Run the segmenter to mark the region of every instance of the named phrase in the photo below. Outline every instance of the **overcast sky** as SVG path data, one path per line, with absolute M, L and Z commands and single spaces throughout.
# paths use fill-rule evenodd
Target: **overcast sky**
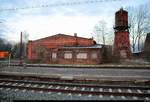
M 94 26 L 101 20 L 105 20 L 107 22 L 108 26 L 111 30 L 114 24 L 114 13 L 122 7 L 134 6 L 138 6 L 142 4 L 150 4 L 150 0 L 117 0 L 113 1 L 109 0 L 100 0 L 105 2 L 90 3 L 86 4 L 77 5 L 55 6 L 48 7 L 44 8 L 38 8 L 15 10 L 1 10 L 3 9 L 18 8 L 25 7 L 29 7 L 41 5 L 47 5 L 65 3 L 75 2 L 82 1 L 89 1 L 87 0 L 0 0 L 0 36 L 4 35 L 11 41 L 19 41 L 20 37 L 19 38 L 20 34 L 21 31 L 25 31 L 29 33 L 29 40 L 33 40 L 49 36 L 60 33 L 71 35 L 72 35 L 77 32 L 78 36 L 84 37 L 91 38 L 92 36 Z M 91 1 L 95 1 L 97 0 L 93 0 Z

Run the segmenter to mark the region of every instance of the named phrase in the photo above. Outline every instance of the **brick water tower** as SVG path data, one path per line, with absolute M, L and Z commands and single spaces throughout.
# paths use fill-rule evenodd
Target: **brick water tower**
M 126 59 L 131 58 L 131 52 L 130 43 L 129 36 L 129 32 L 128 28 L 129 30 L 128 21 L 128 12 L 124 10 L 123 9 L 122 7 L 120 10 L 115 13 L 115 28 L 114 26 L 115 33 L 114 44 L 113 53 L 114 55 L 124 59 L 124 58 Z

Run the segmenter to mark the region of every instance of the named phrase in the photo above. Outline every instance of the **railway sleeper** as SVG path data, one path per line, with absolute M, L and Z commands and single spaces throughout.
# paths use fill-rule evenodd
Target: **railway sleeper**
M 85 91 L 80 90 L 76 90 L 66 89 L 67 90 L 63 89 L 54 89 L 44 88 L 32 87 L 18 86 L 11 86 L 7 85 L 9 86 L 4 85 L 0 85 L 1 88 L 7 88 L 16 89 L 25 90 L 23 89 L 30 90 L 38 91 L 49 92 L 58 92 L 65 93 L 80 94 L 86 94 L 90 95 L 88 94 L 95 95 L 107 95 L 122 96 L 130 96 L 145 97 L 150 97 L 150 93 L 135 93 L 121 92 L 109 92 L 101 91 L 103 92 L 97 91 L 89 91 L 83 90 Z

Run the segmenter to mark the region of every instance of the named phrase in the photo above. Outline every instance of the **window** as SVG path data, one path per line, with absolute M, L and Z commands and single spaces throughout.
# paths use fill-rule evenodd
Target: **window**
M 87 59 L 87 53 L 78 53 L 77 55 L 77 59 Z
M 94 51 L 91 55 L 92 60 L 93 59 L 97 59 L 97 53 L 95 52 Z
M 52 59 L 56 59 L 57 58 L 57 54 L 58 53 L 54 52 L 52 54 Z
M 64 54 L 64 58 L 67 59 L 72 59 L 72 53 L 70 52 L 65 52 Z

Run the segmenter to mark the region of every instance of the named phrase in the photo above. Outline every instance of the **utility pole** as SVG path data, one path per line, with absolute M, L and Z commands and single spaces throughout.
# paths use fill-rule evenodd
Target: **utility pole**
M 105 46 L 105 37 L 104 33 L 104 29 L 103 27 L 102 31 L 103 43 Z
M 9 56 L 8 67 L 10 67 L 11 57 L 11 53 L 9 53 Z
M 20 65 L 22 65 L 22 33 L 21 31 L 20 40 Z

